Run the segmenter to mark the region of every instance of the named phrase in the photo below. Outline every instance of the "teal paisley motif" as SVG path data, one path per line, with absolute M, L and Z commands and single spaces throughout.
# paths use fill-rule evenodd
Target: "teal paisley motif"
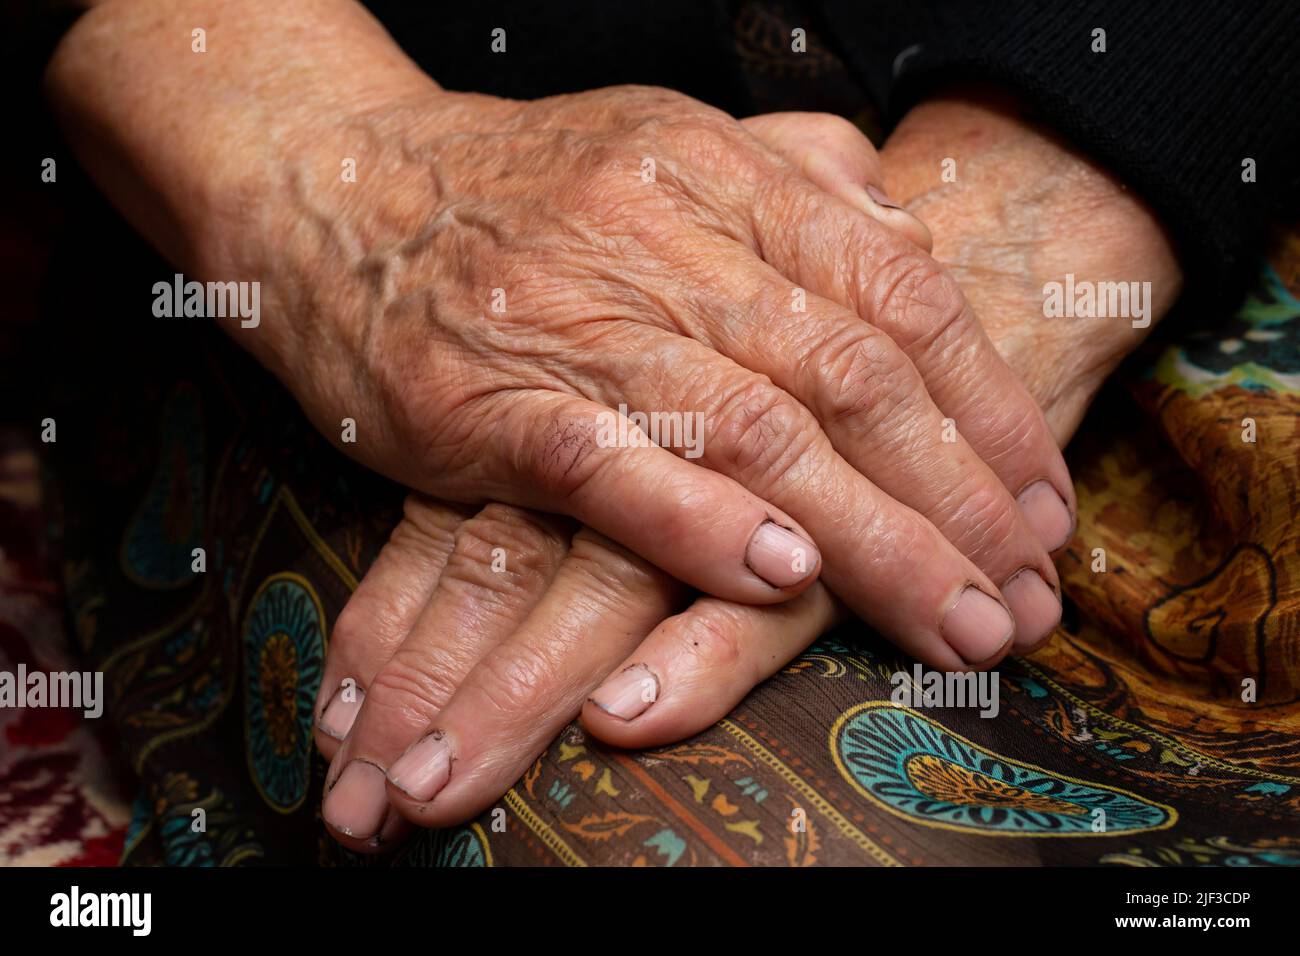
M 156 841 L 161 863 L 177 867 L 215 867 L 262 861 L 265 853 L 252 828 L 241 816 L 238 805 L 218 789 L 184 771 L 167 771 L 157 783 L 141 790 L 134 805 L 132 823 L 125 842 L 123 864 L 129 864 L 142 843 L 152 837 Z
M 245 696 L 245 722 L 250 772 L 264 799 L 273 808 L 286 814 L 299 806 L 306 795 L 309 779 L 314 704 L 321 677 L 324 652 L 324 617 L 320 602 L 308 580 L 287 571 L 267 578 L 251 601 L 243 629 Z
M 1162 829 L 1172 825 L 1177 817 L 1175 810 L 1118 789 L 1087 783 L 993 754 L 910 709 L 875 701 L 854 706 L 838 719 L 830 732 L 831 753 L 841 773 L 861 794 L 895 815 L 928 826 L 996 836 L 1110 836 Z
M 411 840 L 400 861 L 402 866 L 431 867 L 487 867 L 492 865 L 485 833 L 478 824 L 449 829 L 438 829 L 424 830 Z
M 1159 383 L 1184 390 L 1195 399 L 1230 384 L 1249 389 L 1296 394 L 1300 391 L 1300 302 L 1289 291 L 1273 267 L 1266 263 L 1258 276 L 1252 291 L 1235 315 L 1229 321 L 1217 323 L 1213 329 L 1190 333 L 1181 344 L 1167 348 L 1152 373 Z
M 180 587 L 194 580 L 193 550 L 203 545 L 206 458 L 203 424 L 199 394 L 193 386 L 181 384 L 170 394 L 162 410 L 162 431 L 156 468 L 144 498 L 128 526 L 121 548 L 121 563 L 124 571 L 136 584 L 151 589 L 168 589 Z
M 439 852 L 436 865 L 442 867 L 485 867 L 487 864 L 484 844 L 478 835 L 477 828 L 465 827 L 450 834 Z

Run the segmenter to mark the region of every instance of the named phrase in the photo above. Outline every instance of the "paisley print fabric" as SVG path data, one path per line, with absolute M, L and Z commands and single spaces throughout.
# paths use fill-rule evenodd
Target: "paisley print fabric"
M 1174 810 L 1107 787 L 1093 786 L 988 752 L 910 709 L 869 701 L 845 712 L 831 729 L 833 755 L 839 772 L 861 794 L 892 813 L 929 825 L 989 834 L 1077 835 L 1085 833 L 1114 834 L 1169 827 L 1178 819 Z
M 314 706 L 324 660 L 324 614 L 309 581 L 289 572 L 264 581 L 252 601 L 242 632 L 244 644 L 243 672 L 246 697 L 246 744 L 252 776 L 267 804 L 283 812 L 292 811 L 306 798 L 310 774 L 310 744 L 313 732 Z

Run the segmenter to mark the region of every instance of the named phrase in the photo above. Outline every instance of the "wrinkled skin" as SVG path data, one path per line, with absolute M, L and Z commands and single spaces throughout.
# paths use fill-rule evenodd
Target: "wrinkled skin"
M 934 255 L 956 278 L 996 348 L 1034 395 L 1060 445 L 1067 443 L 1101 384 L 1172 306 L 1182 287 L 1182 276 L 1170 239 L 1146 204 L 1113 177 L 1036 124 L 1026 121 L 1008 98 L 987 90 L 936 99 L 916 107 L 903 121 L 882 150 L 890 194 L 923 219 L 934 233 Z M 1137 330 L 1121 318 L 1043 319 L 1043 284 L 1062 280 L 1066 272 L 1095 281 L 1150 281 L 1152 285 L 1152 327 Z M 932 173 L 947 156 L 962 156 L 957 182 L 938 184 Z
M 323 432 L 350 416 L 364 435 L 349 452 L 415 488 L 454 502 L 488 499 L 572 515 L 696 588 L 751 604 L 787 599 L 814 579 L 819 551 L 825 579 L 850 605 L 918 655 L 944 666 L 984 663 L 1001 650 L 1001 633 L 974 649 L 945 643 L 941 615 L 972 582 L 989 594 L 1025 566 L 1057 584 L 1042 540 L 1011 494 L 1048 476 L 1065 487 L 1063 466 L 1039 412 L 988 343 L 952 282 L 922 248 L 834 197 L 725 115 L 667 91 L 623 87 L 523 104 L 446 94 L 358 119 L 376 173 L 360 184 L 335 183 L 333 174 L 297 179 L 288 241 L 252 271 L 306 279 L 278 286 L 291 311 L 327 309 L 331 335 L 299 322 L 273 358 Z M 598 438 L 598 415 L 620 406 L 701 413 L 708 433 L 699 466 L 656 447 L 604 449 Z M 748 573 L 751 538 L 765 519 L 796 531 L 812 555 L 808 575 L 783 581 Z M 1049 545 L 1062 545 L 1071 519 L 1064 505 Z M 957 422 L 953 441 L 943 441 L 946 417 Z M 339 264 L 337 277 L 321 273 L 320 263 Z M 342 144 L 312 148 L 338 155 Z
M 845 613 L 819 582 L 787 605 L 758 608 L 704 597 L 682 611 L 681 589 L 666 575 L 589 531 L 578 532 L 518 509 L 492 506 L 473 518 L 421 496 L 412 496 L 402 525 L 339 619 L 319 705 L 323 711 L 342 677 L 352 674 L 364 689 L 357 707 L 336 706 L 317 734 L 318 746 L 333 760 L 332 780 L 353 756 L 378 757 L 388 768 L 432 729 L 456 743 L 456 769 L 430 803 L 389 782 L 387 796 L 398 813 L 385 817 L 384 841 L 397 840 L 409 821 L 444 826 L 479 812 L 509 786 L 562 726 L 579 713 L 589 732 L 619 746 L 648 748 L 702 731 Z M 1107 372 L 1147 333 L 1116 320 L 1047 320 L 1042 317 L 1042 285 L 1069 270 L 1096 279 L 1148 278 L 1156 291 L 1154 318 L 1166 312 L 1182 281 L 1170 248 L 1151 213 L 1104 172 L 1024 119 L 1007 103 L 986 95 L 934 100 L 906 117 L 869 173 L 927 216 L 937 257 L 959 276 L 998 348 L 1027 382 L 1063 445 Z M 840 193 L 859 141 L 830 117 L 784 113 L 745 122 L 749 128 L 798 166 L 815 168 L 819 187 Z M 629 721 L 600 705 L 597 687 L 606 676 L 654 674 L 655 700 Z M 492 575 L 486 541 L 517 540 L 520 534 L 535 536 L 528 579 Z M 934 171 L 965 134 L 973 141 L 961 154 L 967 179 L 960 187 L 930 188 Z M 892 225 L 926 247 L 931 234 L 902 219 Z M 335 831 L 339 839 L 362 850 L 384 843 L 352 839 Z M 1005 233 L 1010 220 L 1033 241 Z M 334 800 L 332 810 L 346 814 L 348 801 Z M 1090 229 L 1073 229 L 1086 211 Z
M 452 502 L 498 502 L 570 515 L 694 588 L 731 601 L 777 604 L 822 579 L 854 610 L 919 659 L 947 668 L 992 666 L 1017 639 L 1042 638 L 1044 618 L 1005 585 L 1032 580 L 1039 596 L 1054 595 L 1058 579 L 1047 552 L 1061 548 L 1073 528 L 1073 488 L 1039 409 L 990 344 L 951 277 L 865 194 L 868 162 L 858 162 L 852 189 L 820 189 L 813 164 L 791 162 L 725 114 L 671 91 L 625 86 L 522 103 L 442 90 L 403 57 L 363 10 L 339 0 L 302 0 L 313 16 L 232 0 L 222 42 L 242 57 L 197 55 L 169 40 L 170 23 L 195 15 L 192 1 L 114 0 L 78 20 L 49 67 L 50 97 L 89 171 L 131 220 L 186 271 L 202 277 L 258 276 L 265 317 L 255 329 L 227 327 L 292 390 L 313 422 L 348 454 L 416 489 Z M 700 458 L 687 460 L 643 441 L 617 448 L 602 440 L 601 421 L 620 409 L 699 416 L 707 431 Z

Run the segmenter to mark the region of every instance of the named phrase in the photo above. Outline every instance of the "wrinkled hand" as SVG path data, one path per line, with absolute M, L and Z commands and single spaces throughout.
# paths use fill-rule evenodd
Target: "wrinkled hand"
M 662 572 L 598 535 L 519 509 L 494 504 L 475 516 L 413 495 L 405 518 L 337 622 L 318 703 L 317 745 L 333 762 L 323 816 L 341 841 L 361 850 L 392 844 L 413 822 L 440 827 L 478 814 L 514 782 L 561 728 L 578 714 L 593 735 L 625 747 L 650 747 L 686 737 L 711 725 L 845 613 L 819 581 L 791 602 L 761 609 L 705 597 L 685 608 L 685 590 Z M 828 191 L 837 195 L 889 176 L 839 120 L 808 114 L 779 114 L 746 120 L 744 125 Z M 1037 621 L 1016 644 L 1029 651 L 1060 619 L 1056 598 L 1013 585 L 1021 618 Z M 927 230 L 908 215 L 887 210 L 875 214 L 919 246 L 931 243 Z M 493 569 L 492 542 L 509 551 L 511 564 Z M 356 686 L 350 695 L 337 689 L 348 676 Z
M 275 258 L 252 268 L 300 279 L 276 286 L 289 315 L 311 306 L 321 319 L 271 327 L 272 361 L 326 434 L 343 417 L 356 420 L 359 438 L 344 450 L 409 486 L 446 501 L 492 501 L 570 515 L 695 588 L 745 604 L 784 601 L 813 580 L 824 558 L 824 580 L 856 611 L 918 657 L 947 668 L 987 663 L 1005 650 L 1014 624 L 998 604 L 999 588 L 1026 567 L 1056 586 L 1046 549 L 1062 546 L 1071 529 L 1065 469 L 1037 408 L 988 343 L 951 281 L 917 245 L 833 196 L 727 116 L 672 92 L 624 87 L 527 103 L 441 93 L 357 118 L 376 172 L 359 184 L 341 183 L 324 161 L 305 165 Z M 621 408 L 696 416 L 704 431 L 695 462 L 650 444 L 610 445 L 600 424 Z M 311 155 L 342 153 L 342 142 L 313 146 Z
M 345 736 L 359 748 L 404 753 L 392 763 L 386 792 L 396 812 L 374 797 L 380 783 L 361 780 L 327 799 L 326 816 L 383 829 L 387 841 L 398 840 L 410 823 L 445 825 L 471 816 L 496 798 L 578 710 L 589 733 L 620 746 L 647 747 L 682 739 L 714 722 L 845 613 L 819 582 L 789 603 L 760 609 L 704 597 L 679 614 L 683 591 L 668 576 L 586 530 L 568 542 L 567 529 L 517 509 L 493 506 L 473 518 L 415 496 L 404 521 L 338 621 L 323 688 L 334 687 L 348 674 L 376 695 L 368 701 L 363 690 L 352 704 L 321 694 L 318 745 L 333 758 Z M 1151 214 L 1107 174 L 1022 119 L 1004 102 L 983 97 L 925 103 L 906 118 L 884 150 L 885 168 L 866 169 L 867 178 L 916 203 L 936 227 L 936 254 L 959 275 L 997 345 L 1027 381 L 1063 445 L 1102 379 L 1144 333 L 1115 320 L 1044 320 L 1041 286 L 1070 270 L 1081 277 L 1143 279 L 1153 282 L 1153 320 L 1158 320 L 1176 296 L 1180 277 L 1169 246 Z M 845 172 L 835 136 L 820 118 L 789 114 L 745 121 L 748 126 L 830 192 L 843 192 L 859 177 Z M 487 541 L 510 541 L 531 558 L 507 575 L 492 573 Z M 961 154 L 966 181 L 939 189 L 929 185 L 942 158 Z M 931 241 L 914 220 L 896 219 L 889 224 L 920 245 Z M 451 748 L 457 747 L 457 779 L 451 784 Z M 362 849 L 379 843 L 339 837 Z M 581 701 L 608 674 L 610 680 Z
M 497 504 L 474 513 L 411 495 L 403 519 L 335 623 L 317 707 L 316 745 L 331 762 L 322 814 L 336 839 L 355 850 L 370 852 L 394 845 L 414 824 L 438 827 L 471 820 L 511 787 L 552 740 L 580 712 L 589 731 L 627 747 L 686 738 L 724 716 L 757 684 L 780 668 L 827 627 L 841 612 L 820 581 L 782 605 L 756 607 L 703 596 L 688 605 L 688 590 L 651 564 L 586 528 L 576 531 L 567 521 Z

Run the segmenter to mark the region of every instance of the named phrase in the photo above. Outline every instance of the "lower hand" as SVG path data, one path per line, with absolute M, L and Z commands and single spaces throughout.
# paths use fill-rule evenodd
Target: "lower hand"
M 758 608 L 707 597 L 694 600 L 679 582 L 609 539 L 560 519 L 504 505 L 491 505 L 476 514 L 412 494 L 403 519 L 335 623 L 317 707 L 316 745 L 331 762 L 322 814 L 337 840 L 364 853 L 391 846 L 415 825 L 438 827 L 473 819 L 508 789 L 579 712 L 589 730 L 610 742 L 636 747 L 687 737 L 724 716 L 758 683 L 776 671 L 832 623 L 839 610 L 820 581 L 786 604 Z

